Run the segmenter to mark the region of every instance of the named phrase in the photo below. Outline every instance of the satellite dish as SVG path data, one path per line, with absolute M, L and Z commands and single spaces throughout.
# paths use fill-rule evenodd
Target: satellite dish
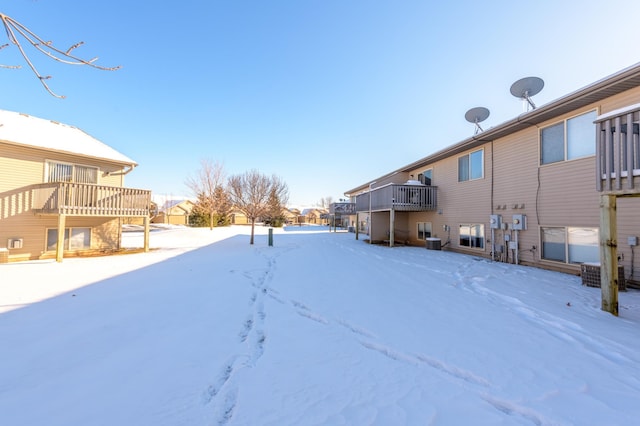
M 483 130 L 479 124 L 479 123 L 487 119 L 490 114 L 489 109 L 482 107 L 476 107 L 469 110 L 465 113 L 465 119 L 469 122 L 474 123 L 476 127 L 474 135 Z
M 531 99 L 531 97 L 537 94 L 542 90 L 544 86 L 544 82 L 541 78 L 535 77 L 526 77 L 519 80 L 512 84 L 510 91 L 512 95 L 521 99 L 527 102 L 527 111 L 529 106 L 533 109 L 537 108 Z

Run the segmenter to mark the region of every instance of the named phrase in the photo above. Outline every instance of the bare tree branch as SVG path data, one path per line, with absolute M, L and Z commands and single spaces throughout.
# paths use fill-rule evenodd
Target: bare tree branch
M 278 178 L 266 176 L 254 169 L 243 174 L 230 176 L 228 183 L 229 194 L 234 206 L 245 214 L 251 223 L 251 231 L 250 244 L 254 244 L 254 230 L 256 220 L 264 216 L 267 212 L 269 208 L 269 200 L 271 195 L 275 193 L 284 199 L 288 199 L 288 189 L 285 183 Z
M 72 54 L 73 51 L 85 43 L 80 42 L 73 45 L 65 51 L 58 48 L 50 41 L 45 41 L 25 26 L 7 15 L 0 13 L 0 19 L 5 29 L 9 43 L 15 45 L 23 58 L 29 67 L 47 91 L 53 96 L 59 98 L 65 98 L 53 92 L 46 82 L 52 76 L 44 76 L 38 71 L 23 47 L 23 44 L 17 36 L 18 35 L 39 52 L 58 62 L 71 65 L 83 65 L 102 70 L 113 71 L 119 69 L 121 66 L 111 67 L 105 67 L 94 64 L 97 58 L 86 60 Z M 5 65 L 1 65 L 2 68 L 21 68 L 21 66 Z M 0 49 L 9 45 L 4 44 Z

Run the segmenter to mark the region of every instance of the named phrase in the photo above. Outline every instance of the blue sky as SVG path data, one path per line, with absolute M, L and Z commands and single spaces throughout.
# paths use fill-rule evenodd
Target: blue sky
M 86 58 L 97 56 L 99 65 L 123 67 L 115 73 L 59 64 L 34 53 L 30 55 L 43 75 L 52 75 L 49 86 L 67 99 L 52 98 L 28 70 L 13 46 L 0 51 L 0 64 L 23 65 L 21 70 L 0 69 L 1 108 L 75 125 L 140 163 L 127 178 L 126 186 L 151 189 L 155 195 L 191 196 L 184 180 L 196 173 L 203 158 L 223 163 L 228 175 L 255 169 L 280 176 L 290 187 L 290 205 L 311 206 L 327 195 L 339 200 L 344 192 L 473 135 L 474 127 L 464 119 L 465 111 L 481 105 L 492 111 L 483 128 L 500 124 L 523 112 L 522 102 L 509 93 L 510 84 L 525 76 L 539 76 L 546 86 L 534 99 L 538 107 L 640 61 L 637 29 L 629 17 L 640 16 L 640 4 L 637 0 L 583 1 L 452 1 L 434 5 L 432 1 L 316 0 L 136 2 L 117 0 L 88 2 L 41 0 L 6 1 L 0 11 L 23 23 L 40 36 L 65 49 L 80 40 L 86 43 L 75 52 Z

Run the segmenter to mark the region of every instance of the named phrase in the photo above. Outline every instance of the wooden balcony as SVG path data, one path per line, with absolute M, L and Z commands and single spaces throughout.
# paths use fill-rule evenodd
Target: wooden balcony
M 345 202 L 335 202 L 330 204 L 329 209 L 329 213 L 335 215 L 354 215 L 356 212 L 355 203 Z
M 360 212 L 373 211 L 388 211 L 392 210 L 399 211 L 415 212 L 422 211 L 432 211 L 437 209 L 437 187 L 425 185 L 389 184 L 378 188 L 374 188 L 369 192 L 361 194 L 356 197 L 356 211 Z
M 60 182 L 58 183 L 47 183 L 36 185 L 32 188 L 32 210 L 38 214 L 78 216 L 125 217 L 148 216 L 151 199 L 151 191 L 138 189 L 87 184 Z
M 599 116 L 596 120 L 597 137 L 596 154 L 597 191 L 623 194 L 635 194 L 640 193 L 640 140 L 639 135 L 640 103 Z

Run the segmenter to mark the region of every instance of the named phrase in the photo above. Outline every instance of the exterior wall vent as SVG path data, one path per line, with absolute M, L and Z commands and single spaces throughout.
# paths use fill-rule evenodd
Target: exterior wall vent
M 10 249 L 21 249 L 23 246 L 23 239 L 21 238 L 10 238 L 12 239 L 8 239 L 7 246 Z

